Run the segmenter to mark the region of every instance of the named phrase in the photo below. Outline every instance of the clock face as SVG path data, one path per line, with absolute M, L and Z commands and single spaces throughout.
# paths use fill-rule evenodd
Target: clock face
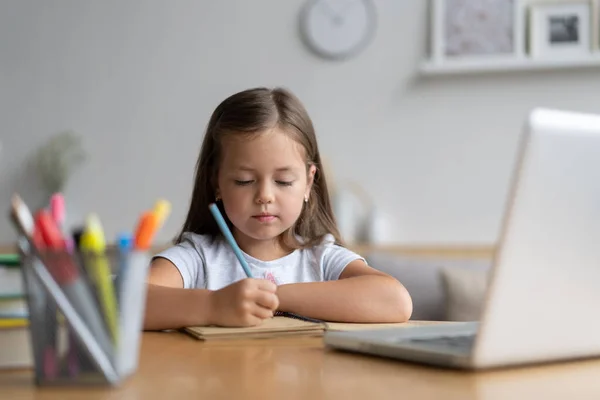
M 300 23 L 301 35 L 306 45 L 317 54 L 323 57 L 331 59 L 344 59 L 359 53 L 368 43 L 374 34 L 376 22 L 376 16 L 374 6 L 371 0 L 309 0 L 301 15 Z

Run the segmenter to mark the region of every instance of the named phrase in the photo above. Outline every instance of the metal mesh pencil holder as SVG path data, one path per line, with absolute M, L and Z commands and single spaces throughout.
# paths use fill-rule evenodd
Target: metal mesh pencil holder
M 41 386 L 56 385 L 117 385 L 137 370 L 141 335 L 146 296 L 146 278 L 151 257 L 147 251 L 116 252 L 104 255 L 73 253 L 65 251 L 33 251 L 27 242 L 20 241 L 19 246 L 23 257 L 22 270 L 29 312 L 30 332 L 33 352 L 36 384 Z

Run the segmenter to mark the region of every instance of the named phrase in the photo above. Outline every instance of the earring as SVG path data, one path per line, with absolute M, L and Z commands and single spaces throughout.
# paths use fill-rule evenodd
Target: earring
M 304 202 L 307 203 L 308 203 L 309 197 L 307 194 L 304 199 Z
M 217 202 L 221 200 L 221 197 L 218 195 L 216 195 L 215 198 L 215 202 Z

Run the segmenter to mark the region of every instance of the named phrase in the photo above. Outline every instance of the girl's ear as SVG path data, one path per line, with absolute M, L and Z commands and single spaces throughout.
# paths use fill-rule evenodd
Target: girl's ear
M 308 171 L 307 184 L 306 192 L 305 194 L 305 198 L 308 198 L 310 194 L 311 189 L 314 182 L 314 178 L 317 171 L 317 167 L 313 164 L 311 164 Z

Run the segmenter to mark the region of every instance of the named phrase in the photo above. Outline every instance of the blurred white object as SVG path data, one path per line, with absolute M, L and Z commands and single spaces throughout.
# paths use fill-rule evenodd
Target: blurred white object
M 389 241 L 390 235 L 390 229 L 389 216 L 384 214 L 383 212 L 376 207 L 373 207 L 370 212 L 367 221 L 367 227 L 366 238 L 369 243 L 377 245 L 383 244 Z
M 349 244 L 363 243 L 369 241 L 370 237 L 369 219 L 374 208 L 372 200 L 368 194 L 358 183 L 350 183 L 339 186 L 334 194 L 333 205 L 334 212 L 340 233 L 344 241 Z
M 361 203 L 357 199 L 354 193 L 346 189 L 339 189 L 334 196 L 333 207 L 339 230 L 343 240 L 349 244 L 356 243 L 359 239 L 360 234 L 359 231 L 359 220 L 357 214 L 362 207 Z

